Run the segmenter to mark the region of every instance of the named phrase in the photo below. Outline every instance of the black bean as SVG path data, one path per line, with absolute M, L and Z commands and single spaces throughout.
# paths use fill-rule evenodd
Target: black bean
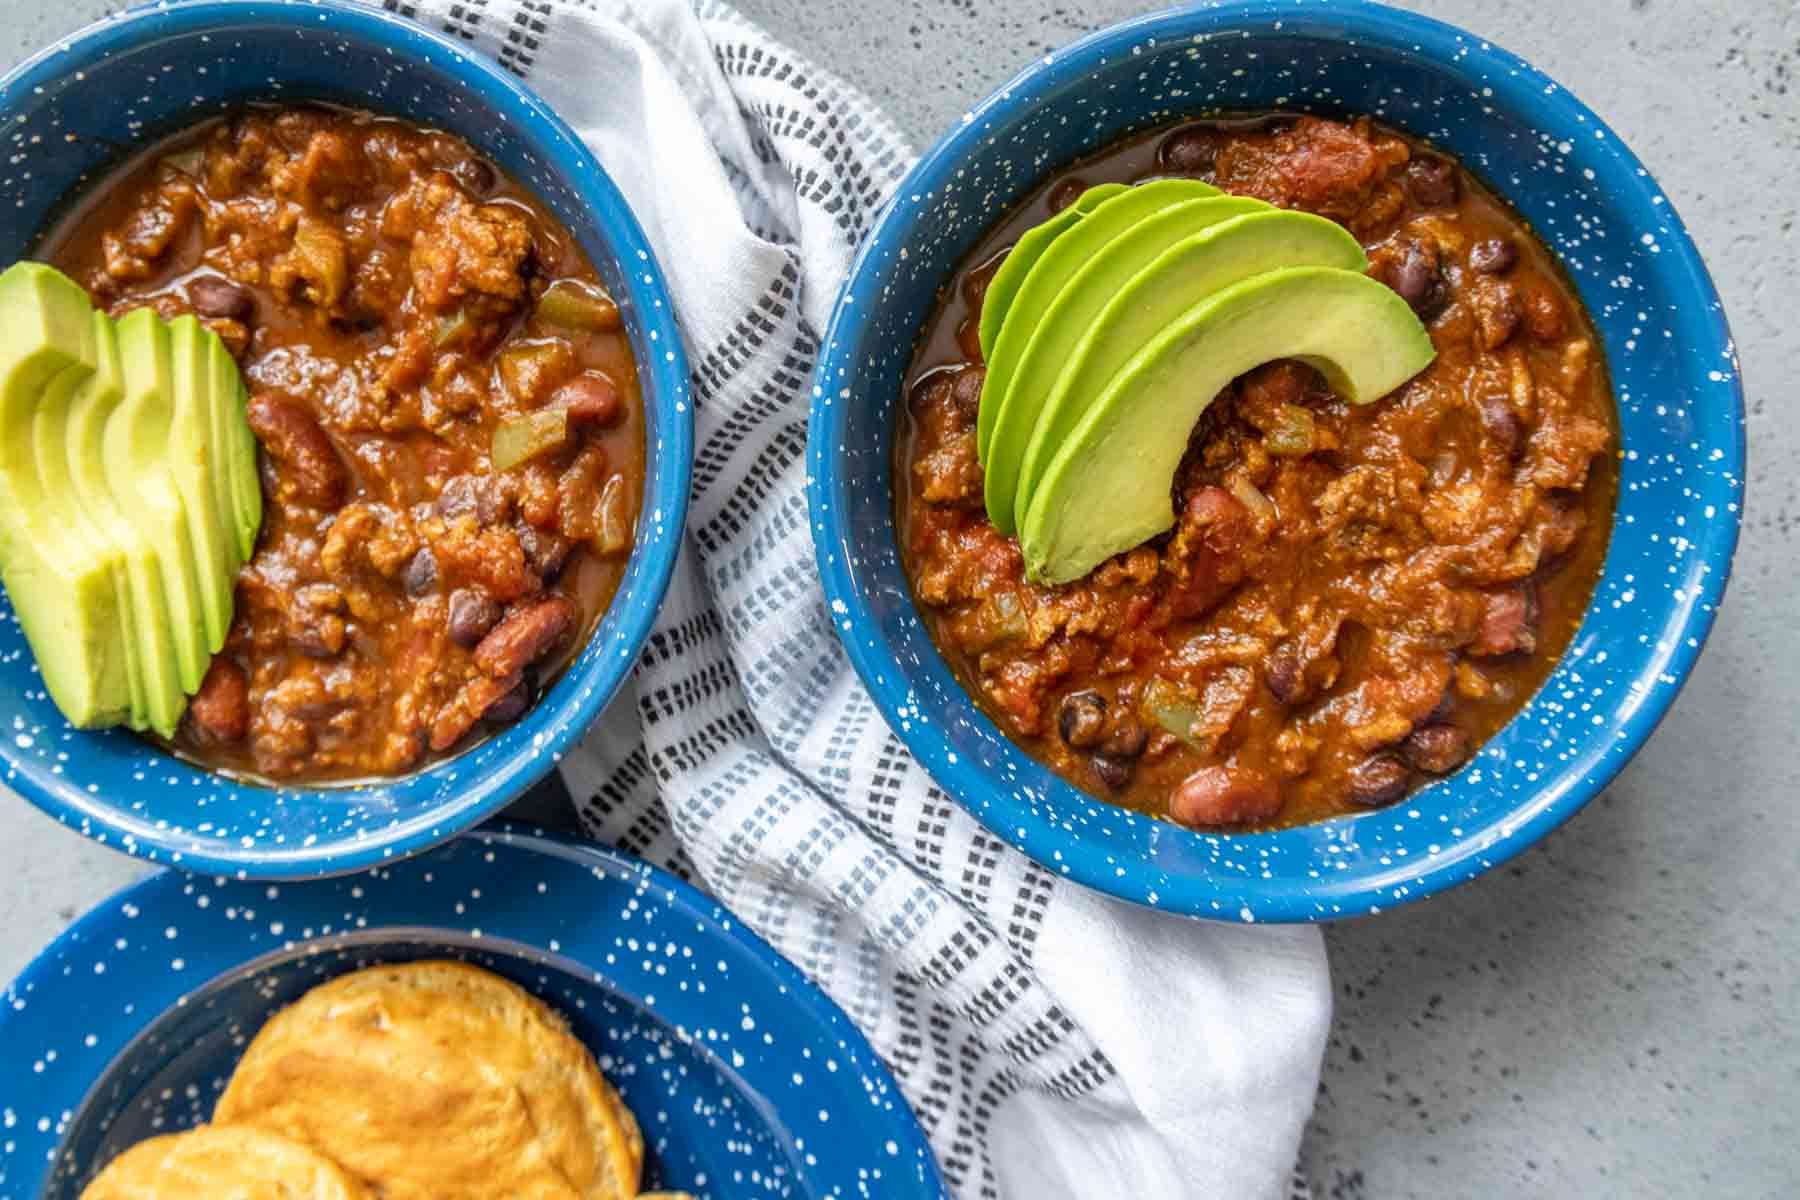
M 1516 458 L 1523 449 L 1525 440 L 1523 425 L 1514 411 L 1508 398 L 1498 395 L 1491 395 L 1479 400 L 1483 432 L 1511 457 Z
M 1360 764 L 1351 772 L 1348 798 L 1352 804 L 1368 808 L 1382 807 L 1396 802 L 1406 794 L 1411 776 L 1407 764 L 1397 755 L 1389 751 L 1373 755 Z
M 966 413 L 972 415 L 978 411 L 981 393 L 985 380 L 985 367 L 978 365 L 969 365 L 959 371 L 953 384 L 952 397 L 956 404 Z
M 1218 149 L 1217 140 L 1208 132 L 1196 129 L 1180 130 L 1169 136 L 1159 148 L 1159 157 L 1164 168 L 1179 174 L 1209 174 L 1215 166 Z
M 1101 747 L 1105 754 L 1116 759 L 1136 759 L 1144 753 L 1148 743 L 1148 732 L 1134 720 L 1127 717 L 1120 721 L 1106 738 Z
M 1400 261 L 1390 272 L 1390 286 L 1422 317 L 1428 317 L 1441 310 L 1447 297 L 1443 279 L 1435 253 L 1418 241 L 1410 242 Z
M 457 161 L 450 169 L 458 180 L 470 193 L 479 198 L 488 195 L 497 184 L 497 175 L 494 168 L 485 161 L 476 157 L 469 157 Z
M 186 288 L 189 301 L 198 314 L 205 317 L 243 321 L 252 316 L 255 310 L 254 300 L 248 289 L 225 277 L 214 275 L 202 275 L 189 280 Z
M 1417 203 L 1426 207 L 1442 207 L 1455 204 L 1458 196 L 1458 188 L 1454 167 L 1444 159 L 1429 155 L 1424 155 L 1412 160 L 1406 167 L 1405 176 L 1407 188 Z
M 1431 774 L 1447 774 L 1463 764 L 1469 757 L 1471 746 L 1468 734 L 1454 725 L 1443 723 L 1422 725 L 1413 731 L 1402 745 L 1401 752 L 1415 769 Z
M 483 714 L 483 719 L 490 722 L 504 724 L 516 720 L 529 706 L 530 696 L 525 682 L 521 679 L 517 685 L 492 703 Z
M 1114 791 L 1120 790 L 1128 785 L 1134 772 L 1133 764 L 1129 761 L 1115 758 L 1105 754 L 1096 754 L 1091 757 L 1090 764 L 1095 774 L 1105 786 Z
M 1478 243 L 1469 251 L 1469 267 L 1477 273 L 1492 275 L 1504 274 L 1517 263 L 1519 255 L 1516 244 L 1510 238 L 1493 238 Z
M 521 523 L 517 532 L 518 541 L 532 570 L 546 584 L 556 580 L 567 563 L 576 544 L 570 539 L 555 533 L 536 529 L 528 524 Z
M 464 647 L 471 647 L 480 643 L 499 621 L 501 614 L 500 606 L 484 591 L 474 588 L 459 588 L 450 597 L 448 619 L 448 633 L 452 641 Z
M 1058 727 L 1063 741 L 1073 748 L 1090 748 L 1099 743 L 1105 735 L 1107 712 L 1107 700 L 1099 693 L 1092 690 L 1084 690 L 1066 695 L 1059 706 Z
M 1291 705 L 1300 697 L 1303 682 L 1298 653 L 1292 645 L 1283 644 L 1271 652 L 1264 662 L 1264 681 L 1271 693 L 1282 705 Z
M 407 594 L 415 598 L 429 593 L 435 589 L 438 579 L 438 565 L 433 551 L 428 545 L 416 552 L 403 573 L 403 585 Z

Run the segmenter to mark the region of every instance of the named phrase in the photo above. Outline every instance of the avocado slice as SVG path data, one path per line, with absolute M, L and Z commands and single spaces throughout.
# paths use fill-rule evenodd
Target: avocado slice
M 1087 408 L 1069 438 L 1058 449 L 1030 501 L 1020 537 L 1028 576 L 1055 585 L 1080 578 L 1109 558 L 1172 526 L 1171 485 L 1195 422 L 1219 391 L 1244 372 L 1276 358 L 1299 358 L 1323 372 L 1335 391 L 1351 403 L 1366 404 L 1397 388 L 1430 363 L 1436 354 L 1430 337 L 1409 306 L 1392 289 L 1364 275 L 1334 268 L 1300 267 L 1267 272 L 1235 284 L 1198 303 L 1143 347 Z
M 1055 312 L 1046 315 L 1044 328 L 1058 331 L 1049 341 L 1060 370 L 1025 432 L 1028 440 L 1020 451 L 1014 501 L 1016 518 L 1022 522 L 1044 471 L 1089 405 L 1135 354 L 1186 311 L 1220 289 L 1262 272 L 1288 267 L 1319 266 L 1362 272 L 1368 264 L 1357 239 L 1334 222 L 1314 215 L 1259 206 L 1261 211 L 1229 213 L 1225 206 L 1242 204 L 1239 198 L 1197 201 L 1154 218 L 1155 224 L 1187 224 L 1189 207 L 1227 216 L 1222 222 L 1194 228 L 1128 277 L 1135 256 L 1125 254 L 1127 239 L 1119 239 L 1066 288 Z M 1146 222 L 1129 235 L 1137 251 L 1155 246 L 1153 222 Z M 1064 303 L 1077 297 L 1086 302 L 1076 309 Z M 1019 390 L 1025 378 L 1020 373 L 1012 386 Z M 1029 402 L 1034 393 L 1026 391 L 1019 399 Z
M 1045 250 L 1019 288 L 988 361 L 980 401 L 978 422 L 991 419 L 984 466 L 987 470 L 1002 439 L 1020 437 L 1016 416 L 1009 412 L 1012 382 L 1026 348 L 1041 325 L 1043 313 L 1052 305 L 1072 277 L 1092 258 L 1096 251 L 1148 217 L 1183 201 L 1219 195 L 1218 190 L 1197 180 L 1167 179 L 1142 184 L 1105 199 Z M 990 470 L 983 482 L 989 518 L 1003 535 L 1015 532 L 1012 489 L 1017 473 L 1007 470 L 999 479 Z
M 1053 253 L 1085 253 L 1086 257 L 1042 313 L 1010 374 L 983 470 L 989 510 L 1010 505 L 1011 517 L 1002 531 L 1011 532 L 1026 508 L 1024 491 L 1019 487 L 1025 451 L 1038 425 L 1046 398 L 1053 389 L 1074 346 L 1108 300 L 1138 272 L 1174 243 L 1214 224 L 1250 213 L 1269 211 L 1270 205 L 1252 198 L 1216 195 L 1180 201 L 1140 220 L 1107 241 L 1101 214 L 1068 233 Z
M 24 262 L 0 275 L 0 313 L 6 313 L 6 337 L 0 340 L 0 574 L 52 700 L 74 725 L 90 727 L 119 722 L 130 710 L 129 676 L 120 647 L 117 593 L 109 563 L 82 555 L 80 542 L 70 536 L 72 496 L 47 490 L 38 473 L 32 424 L 47 392 L 62 403 L 93 371 L 95 352 L 91 305 L 80 287 L 50 268 Z
M 257 444 L 247 422 L 247 393 L 237 364 L 221 339 L 210 339 L 209 357 L 214 379 L 213 393 L 216 447 L 227 469 L 216 476 L 225 487 L 230 504 L 220 509 L 233 527 L 240 565 L 252 558 L 262 519 L 262 492 L 257 460 Z
M 94 519 L 83 498 L 71 464 L 68 433 L 72 419 L 83 399 L 110 382 L 116 387 L 116 350 L 102 341 L 111 337 L 111 322 L 101 313 L 90 313 L 94 328 L 95 359 L 91 369 L 64 372 L 44 393 L 32 418 L 32 441 L 37 475 L 44 493 L 63 498 L 67 534 L 82 559 L 100 564 L 111 578 L 118 623 L 116 642 L 126 670 L 129 723 L 138 728 L 146 710 L 146 697 L 134 633 L 135 615 L 124 557 L 106 529 Z
M 1099 204 L 1128 189 L 1123 184 L 1105 183 L 1088 189 L 1065 209 L 1024 233 L 1010 250 L 990 281 L 983 297 L 978 336 L 984 362 L 990 362 L 1006 317 L 1019 290 L 1035 264 L 1053 242 Z M 991 434 L 991 417 L 984 407 L 978 415 L 978 454 L 984 459 Z
M 189 314 L 169 322 L 171 423 L 167 457 L 172 478 L 181 497 L 195 563 L 196 579 L 209 660 L 222 647 L 232 619 L 235 580 L 239 564 L 236 533 L 225 517 L 229 500 L 222 495 L 227 468 L 217 459 L 213 392 L 215 381 L 208 342 L 216 337 Z
M 170 448 L 186 435 L 177 430 L 169 327 L 150 309 L 135 309 L 116 323 L 125 395 L 103 434 L 103 463 L 115 500 L 142 538 L 157 552 L 181 689 L 191 696 L 198 688 L 211 659 L 205 607 L 200 588 L 197 557 Z
M 129 725 L 135 730 L 151 729 L 166 737 L 173 735 L 185 707 L 158 554 L 126 516 L 107 478 L 103 453 L 103 435 L 125 392 L 116 326 L 104 313 L 94 313 L 97 369 L 69 404 L 64 442 L 67 469 L 74 493 L 97 532 L 118 550 L 132 620 L 124 626 L 124 640 L 139 681 Z

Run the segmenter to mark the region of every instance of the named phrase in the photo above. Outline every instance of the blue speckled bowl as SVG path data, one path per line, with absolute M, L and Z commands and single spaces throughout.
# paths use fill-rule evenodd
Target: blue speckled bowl
M 1131 21 L 1042 58 L 965 116 L 904 179 L 853 266 L 819 363 L 809 441 L 810 499 L 819 563 L 843 644 L 891 724 L 942 785 L 997 834 L 1063 875 L 1116 896 L 1180 913 L 1247 921 L 1310 921 L 1377 912 L 1469 880 L 1544 836 L 1600 791 L 1651 732 L 1690 670 L 1717 610 L 1737 535 L 1744 476 L 1744 409 L 1733 347 L 1718 297 L 1676 213 L 1641 164 L 1599 118 L 1557 84 L 1513 55 L 1443 23 L 1366 3 L 1281 1 L 1188 8 Z M 1195 833 L 1090 799 L 1014 748 L 960 689 L 917 618 L 897 555 L 890 476 L 895 412 L 914 339 L 954 266 L 992 221 L 1060 164 L 1147 126 L 1218 109 L 1271 108 L 1372 114 L 1448 148 L 1513 200 L 1565 261 L 1601 332 L 1618 399 L 1625 454 L 1617 519 L 1598 592 L 1564 660 L 1535 699 L 1459 773 L 1390 809 L 1276 833 L 1228 836 Z
M 274 886 L 162 873 L 114 896 L 63 933 L 0 998 L 0 1196 L 73 1200 L 93 1171 L 138 1139 L 204 1121 L 249 1039 L 274 1012 L 326 978 L 373 963 L 437 957 L 462 958 L 512 978 L 567 1016 L 644 1127 L 649 1186 L 687 1189 L 703 1200 L 757 1197 L 936 1199 L 947 1196 L 925 1137 L 890 1074 L 849 1018 L 795 969 L 716 904 L 674 878 L 623 855 L 525 830 L 505 828 L 470 834 L 419 858 L 354 878 Z
M 589 253 L 620 304 L 642 374 L 647 420 L 648 473 L 634 552 L 618 594 L 587 648 L 554 687 L 516 725 L 458 757 L 401 780 L 353 790 L 278 790 L 239 784 L 179 762 L 125 732 L 85 733 L 70 728 L 50 703 L 16 621 L 0 620 L 0 750 L 5 782 L 66 824 L 118 849 L 195 870 L 256 877 L 305 877 L 357 869 L 426 848 L 472 825 L 522 794 L 591 723 L 630 671 L 668 583 L 682 533 L 691 473 L 692 424 L 686 362 L 671 303 L 649 245 L 613 183 L 570 129 L 516 80 L 494 64 L 408 21 L 354 3 L 196 2 L 137 10 L 90 27 L 27 61 L 0 84 L 0 265 L 30 253 L 49 219 L 123 151 L 234 104 L 255 99 L 323 99 L 390 112 L 459 133 L 544 199 Z

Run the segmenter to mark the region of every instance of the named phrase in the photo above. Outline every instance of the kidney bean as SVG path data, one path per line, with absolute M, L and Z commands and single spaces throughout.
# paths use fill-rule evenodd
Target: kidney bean
M 333 510 L 341 505 L 348 487 L 348 474 L 327 434 L 304 409 L 272 392 L 259 392 L 250 400 L 246 410 L 247 422 L 276 467 L 278 483 L 298 501 L 316 508 Z
M 473 659 L 477 668 L 494 677 L 501 677 L 517 673 L 549 652 L 574 623 L 575 612 L 572 603 L 560 596 L 550 596 L 528 604 L 519 605 L 480 642 Z
M 1177 786 L 1170 799 L 1169 816 L 1176 823 L 1195 828 L 1204 828 L 1246 824 L 1272 817 L 1281 809 L 1281 798 L 1276 783 L 1265 774 L 1248 768 L 1225 766 L 1207 766 L 1194 771 Z
M 483 590 L 476 588 L 460 588 L 451 593 L 448 609 L 447 629 L 450 639 L 461 647 L 476 647 L 501 619 L 500 606 Z
M 192 728 L 204 740 L 217 743 L 234 743 L 247 736 L 250 722 L 247 675 L 241 667 L 223 655 L 213 659 L 199 689 L 189 702 L 187 717 Z
M 216 275 L 202 275 L 189 280 L 186 286 L 188 300 L 198 315 L 211 318 L 246 321 L 255 313 L 254 299 L 248 289 L 225 277 Z
M 1497 657 L 1519 652 L 1530 652 L 1536 648 L 1535 627 L 1538 615 L 1535 588 L 1527 583 L 1486 594 L 1485 611 L 1476 637 L 1466 650 L 1474 657 Z
M 522 677 L 511 690 L 505 693 L 492 703 L 482 714 L 482 719 L 491 723 L 504 724 L 516 720 L 528 708 L 530 700 L 529 691 Z
M 416 552 L 403 573 L 402 580 L 406 594 L 415 598 L 428 594 L 436 588 L 439 574 L 436 557 L 430 546 L 424 546 Z
M 618 389 L 610 378 L 598 372 L 588 371 L 561 386 L 550 398 L 550 407 L 564 407 L 571 425 L 587 424 L 607 428 L 617 425 L 624 415 L 624 405 Z
M 1194 175 L 1209 173 L 1215 168 L 1218 149 L 1217 139 L 1208 130 L 1188 129 L 1175 132 L 1163 141 L 1159 149 L 1159 159 L 1165 169 L 1175 173 Z
M 1107 702 L 1101 694 L 1092 690 L 1084 690 L 1066 695 L 1059 706 L 1058 726 L 1061 737 L 1065 744 L 1075 748 L 1091 748 L 1104 738 L 1107 714 Z
M 469 680 L 454 699 L 440 711 L 432 727 L 430 745 L 435 752 L 447 750 L 461 740 L 478 721 L 497 704 L 506 700 L 510 693 L 522 687 L 522 675 L 516 673 L 503 677 L 477 675 Z
M 1421 726 L 1413 731 L 1402 745 L 1401 752 L 1412 767 L 1423 772 L 1440 775 L 1453 771 L 1468 759 L 1471 748 L 1470 736 L 1455 725 L 1444 723 L 1434 723 Z
M 1404 173 L 1406 187 L 1417 203 L 1425 207 L 1446 207 L 1454 204 L 1458 197 L 1458 187 L 1454 169 L 1448 161 L 1431 155 L 1421 155 L 1408 163 Z
M 1411 778 L 1409 768 L 1399 756 L 1390 752 L 1383 752 L 1367 758 L 1350 773 L 1348 800 L 1359 806 L 1369 808 L 1381 807 L 1394 803 L 1405 795 Z
M 1116 759 L 1135 759 L 1143 755 L 1148 743 L 1148 732 L 1136 721 L 1128 717 L 1121 720 L 1103 741 L 1101 748 L 1106 756 Z
M 1469 267 L 1479 274 L 1498 275 L 1506 273 L 1517 263 L 1519 255 L 1516 243 L 1508 238 L 1494 238 L 1479 242 L 1472 247 L 1469 253 Z
M 1120 791 L 1128 785 L 1134 773 L 1134 766 L 1131 761 L 1117 758 L 1104 754 L 1093 754 L 1089 762 L 1094 772 L 1104 785 L 1114 791 Z

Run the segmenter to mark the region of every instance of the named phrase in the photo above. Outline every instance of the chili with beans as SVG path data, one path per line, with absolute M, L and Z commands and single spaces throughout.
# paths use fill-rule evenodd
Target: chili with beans
M 168 317 L 192 311 L 219 334 L 239 359 L 250 394 L 247 418 L 261 446 L 265 515 L 257 550 L 238 578 L 235 621 L 176 738 L 175 749 L 206 766 L 286 781 L 324 782 L 403 773 L 518 715 L 583 645 L 617 589 L 631 545 L 644 478 L 644 420 L 635 367 L 615 307 L 574 239 L 542 205 L 456 137 L 364 113 L 307 106 L 252 109 L 175 136 L 119 170 L 50 234 L 44 253 L 114 313 L 148 304 Z
M 1539 687 L 1570 639 L 1599 576 L 1616 489 L 1615 414 L 1594 331 L 1553 259 L 1516 214 L 1452 160 L 1380 125 L 1275 114 L 1192 123 L 1138 137 L 1060 173 L 985 236 L 947 290 L 916 351 L 897 451 L 897 504 L 903 562 L 928 630 L 967 688 L 1013 739 L 1079 788 L 1192 827 L 1276 827 L 1386 805 L 1462 765 Z M 1058 588 L 1027 583 L 1017 542 L 994 529 L 984 511 L 975 426 L 983 369 L 976 335 L 984 286 L 1019 236 L 1095 183 L 1173 175 L 1201 177 L 1226 190 L 1338 220 L 1365 244 L 1373 275 L 1394 288 L 1429 326 L 1438 359 L 1398 393 L 1366 408 L 1347 405 L 1307 366 L 1274 362 L 1236 381 L 1195 428 L 1174 486 L 1177 528 Z

